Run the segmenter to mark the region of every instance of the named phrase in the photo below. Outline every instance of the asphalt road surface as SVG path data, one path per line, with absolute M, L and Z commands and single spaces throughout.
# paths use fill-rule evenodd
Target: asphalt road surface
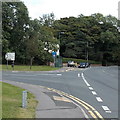
M 2 77 L 3 81 L 6 80 L 10 80 L 14 81 L 21 82 L 38 85 L 45 86 L 47 87 L 56 89 L 64 92 L 74 96 L 86 102 L 92 106 L 105 118 L 118 118 L 118 67 L 116 66 L 112 66 L 110 67 L 93 67 L 85 69 L 76 69 L 72 71 L 62 72 L 19 72 L 11 71 L 13 72 L 7 71 L 3 71 Z

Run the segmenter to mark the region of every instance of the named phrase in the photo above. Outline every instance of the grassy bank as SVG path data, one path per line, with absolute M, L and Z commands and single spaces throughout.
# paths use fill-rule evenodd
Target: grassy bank
M 60 69 L 58 68 L 57 68 L 49 66 L 32 66 L 32 69 L 30 69 L 30 66 L 20 65 L 14 65 L 14 69 L 16 71 L 50 71 Z M 13 70 L 13 68 L 10 66 L 12 65 L 8 65 L 8 69 L 7 68 L 7 66 L 6 65 L 2 65 L 2 70 L 9 70 Z
M 2 118 L 35 118 L 35 110 L 37 103 L 37 101 L 36 101 L 34 96 L 30 93 L 28 93 L 28 104 L 26 109 L 21 107 L 22 105 L 22 93 L 23 89 L 16 87 L 12 85 L 6 83 L 2 83 Z

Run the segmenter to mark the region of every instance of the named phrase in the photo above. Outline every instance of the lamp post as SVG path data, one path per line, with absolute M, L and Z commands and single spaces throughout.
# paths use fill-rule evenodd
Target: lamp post
M 88 42 L 87 40 L 87 45 L 86 56 L 87 64 L 88 62 Z

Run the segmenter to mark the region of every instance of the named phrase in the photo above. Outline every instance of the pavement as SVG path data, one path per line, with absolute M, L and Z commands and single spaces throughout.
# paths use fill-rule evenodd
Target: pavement
M 73 101 L 72 103 L 72 100 L 66 97 L 65 97 L 58 93 L 50 90 L 45 87 L 44 87 L 37 85 L 33 85 L 24 83 L 9 81 L 5 80 L 2 82 L 5 82 L 22 88 L 25 89 L 30 92 L 34 94 L 36 98 L 36 99 L 38 102 L 36 110 L 36 118 L 86 118 L 88 117 L 82 108 L 74 103 Z

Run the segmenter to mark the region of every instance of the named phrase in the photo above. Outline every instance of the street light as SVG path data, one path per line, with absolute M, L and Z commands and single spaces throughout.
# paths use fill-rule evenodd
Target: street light
M 87 42 L 87 48 L 86 53 L 87 51 L 86 56 L 87 62 L 88 64 L 88 40 Z

